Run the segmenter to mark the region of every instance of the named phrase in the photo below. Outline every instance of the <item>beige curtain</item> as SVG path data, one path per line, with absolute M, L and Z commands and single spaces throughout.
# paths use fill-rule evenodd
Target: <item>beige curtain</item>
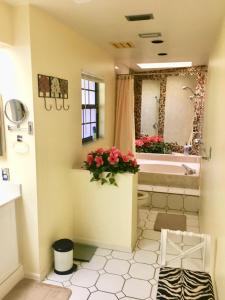
M 116 116 L 115 129 L 115 146 L 123 152 L 132 151 L 133 153 L 135 149 L 134 144 L 135 136 L 134 113 L 134 81 L 131 75 L 120 75 L 117 80 Z

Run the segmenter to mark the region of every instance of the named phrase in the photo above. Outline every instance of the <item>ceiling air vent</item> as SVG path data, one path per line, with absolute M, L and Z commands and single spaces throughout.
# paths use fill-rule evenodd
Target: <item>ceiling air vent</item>
M 131 42 L 111 42 L 111 45 L 117 49 L 131 48 L 135 48 L 135 45 Z
M 142 33 L 138 34 L 140 38 L 156 38 L 161 36 L 161 33 L 159 32 L 155 32 L 151 33 Z
M 149 13 L 149 14 L 133 15 L 125 16 L 125 18 L 129 21 L 141 21 L 154 19 L 154 18 L 153 14 Z

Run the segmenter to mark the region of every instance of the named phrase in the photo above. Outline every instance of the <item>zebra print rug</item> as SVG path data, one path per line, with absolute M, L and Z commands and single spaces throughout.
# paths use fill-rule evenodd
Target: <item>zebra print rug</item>
M 211 278 L 209 274 L 204 272 L 200 272 L 181 269 L 175 268 L 164 267 L 160 269 L 157 296 L 157 300 L 215 300 Z

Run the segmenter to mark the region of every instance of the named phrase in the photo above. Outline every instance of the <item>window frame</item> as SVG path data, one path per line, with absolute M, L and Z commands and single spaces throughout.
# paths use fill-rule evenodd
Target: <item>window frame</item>
M 99 83 L 97 79 L 95 78 L 89 78 L 81 77 L 81 112 L 83 116 L 83 111 L 85 114 L 85 110 L 89 109 L 90 111 L 90 122 L 86 122 L 86 120 L 82 120 L 81 124 L 82 136 L 82 144 L 83 144 L 95 141 L 94 140 L 92 133 L 93 132 L 89 132 L 92 134 L 88 137 L 83 137 L 84 135 L 84 126 L 90 124 L 90 131 L 91 129 L 91 124 L 96 124 L 96 139 L 100 138 L 99 137 Z M 90 95 L 91 91 L 95 93 L 95 104 L 89 104 Z M 88 96 L 88 104 L 83 104 L 83 91 L 85 91 Z M 91 117 L 91 110 L 95 110 L 96 111 L 95 116 L 95 120 L 96 121 L 92 122 Z M 90 88 L 89 83 L 90 82 L 94 82 L 95 86 L 94 90 Z M 85 81 L 88 81 L 88 88 L 85 87 Z M 82 84 L 82 79 L 84 82 L 84 87 Z

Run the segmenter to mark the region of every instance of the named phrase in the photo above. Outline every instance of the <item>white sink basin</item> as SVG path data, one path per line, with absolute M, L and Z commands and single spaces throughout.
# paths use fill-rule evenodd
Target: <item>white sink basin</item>
M 0 185 L 0 206 L 2 206 L 11 201 L 15 200 L 20 197 L 21 197 L 21 186 L 20 184 L 16 184 L 8 182 L 1 182 Z

